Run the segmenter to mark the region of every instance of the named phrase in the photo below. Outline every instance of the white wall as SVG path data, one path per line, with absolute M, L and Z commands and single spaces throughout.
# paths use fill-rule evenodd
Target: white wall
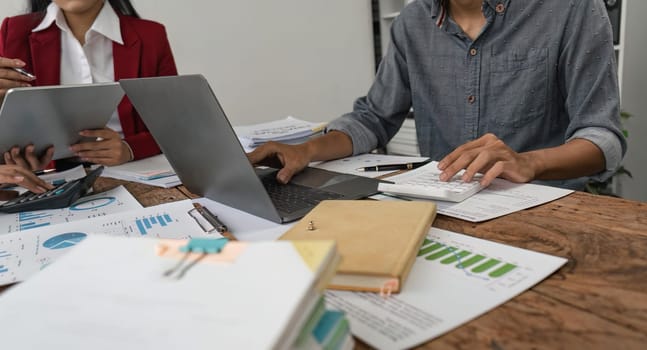
M 370 0 L 329 0 L 323 1 L 285 0 L 212 1 L 200 0 L 165 1 L 154 0 L 131 0 L 142 17 L 161 22 L 166 26 L 180 74 L 200 73 L 206 76 L 233 124 L 237 125 L 270 120 L 292 115 L 314 121 L 330 120 L 352 109 L 352 103 L 355 98 L 366 93 L 374 75 Z M 0 5 L 0 17 L 18 14 L 26 9 L 27 0 L 1 0 Z
M 622 164 L 633 174 L 633 179 L 623 178 L 620 184 L 620 193 L 622 197 L 647 202 L 647 68 L 645 64 L 647 60 L 647 49 L 645 35 L 647 31 L 647 21 L 643 18 L 647 10 L 647 0 L 626 0 L 627 4 L 626 20 L 625 27 L 624 62 L 622 82 L 622 109 L 634 115 L 624 124 L 629 133 L 628 142 L 629 149 Z

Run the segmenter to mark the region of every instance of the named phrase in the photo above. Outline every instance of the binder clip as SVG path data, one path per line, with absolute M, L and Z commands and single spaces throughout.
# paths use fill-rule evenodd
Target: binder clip
M 224 237 L 230 240 L 237 240 L 231 233 L 226 225 L 214 214 L 210 210 L 203 206 L 198 203 L 194 203 L 194 209 L 189 210 L 188 214 L 192 217 L 201 228 L 204 231 L 209 234 L 215 232 L 217 232 Z
M 176 279 L 181 279 L 186 273 L 190 269 L 210 254 L 215 254 L 220 253 L 229 240 L 226 238 L 220 238 L 216 239 L 210 238 L 193 238 L 188 241 L 186 245 L 179 247 L 179 251 L 184 253 L 181 258 L 175 266 L 167 270 L 162 274 L 166 277 L 172 277 L 173 274 L 176 274 Z M 194 260 L 185 265 L 190 256 L 195 254 L 199 254 Z M 159 252 L 162 254 L 165 252 Z
M 380 289 L 380 296 L 384 299 L 388 299 L 391 295 L 393 290 L 394 290 L 398 289 L 399 285 L 399 280 L 394 278 L 389 280 L 384 283 Z

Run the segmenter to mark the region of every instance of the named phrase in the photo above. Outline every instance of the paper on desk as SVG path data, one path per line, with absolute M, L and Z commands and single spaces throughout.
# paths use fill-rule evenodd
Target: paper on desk
M 294 223 L 282 224 L 278 224 L 259 217 L 206 198 L 200 198 L 192 200 L 206 207 L 224 223 L 228 227 L 230 231 L 238 240 L 247 241 L 259 241 L 276 240 L 291 227 L 295 224 Z
M 309 313 L 314 309 L 318 294 L 314 289 L 321 272 L 317 264 L 307 265 L 303 253 L 290 242 L 235 243 L 231 248 L 238 249 L 238 255 L 233 263 L 215 263 L 202 260 L 191 267 L 181 279 L 163 277 L 164 272 L 178 264 L 177 260 L 159 257 L 155 253 L 158 242 L 154 240 L 130 240 L 93 236 L 59 262 L 33 279 L 6 292 L 0 303 L 0 332 L 4 349 L 91 349 L 95 350 L 132 349 L 288 349 Z
M 136 182 L 164 188 L 170 188 L 181 184 L 179 178 L 163 153 L 155 156 L 122 164 L 117 166 L 105 167 L 101 176 Z
M 117 236 L 181 239 L 200 236 L 221 237 L 218 233 L 206 234 L 194 218 L 187 213 L 194 207 L 189 199 L 184 201 L 176 202 L 151 207 L 135 209 L 108 215 L 99 215 L 83 220 L 44 226 L 26 231 L 0 235 L 0 285 L 7 284 L 24 280 L 45 267 L 64 254 L 90 234 L 105 234 Z M 99 200 L 93 203 L 104 203 Z
M 101 193 L 94 194 L 80 198 L 71 206 L 66 208 L 23 212 L 17 213 L 4 213 L 0 214 L 0 238 L 5 234 L 59 224 L 69 222 L 101 217 L 119 212 L 135 210 L 142 208 L 141 204 L 121 185 L 111 190 Z
M 86 172 L 82 164 L 75 167 L 64 171 L 48 173 L 40 176 L 39 177 L 45 181 L 52 183 L 56 183 L 59 181 L 65 181 L 67 182 L 85 177 L 86 176 Z
M 442 201 L 434 201 L 437 205 L 437 213 L 473 222 L 481 222 L 546 203 L 563 197 L 573 192 L 572 190 L 533 184 L 519 184 L 496 178 L 491 185 L 465 200 L 458 203 Z M 375 195 L 370 198 L 381 200 L 409 200 L 403 197 L 397 197 L 382 195 Z M 398 175 L 388 178 L 388 180 L 397 181 Z M 426 200 L 417 198 L 414 200 Z
M 361 168 L 375 166 L 390 164 L 404 164 L 424 161 L 429 158 L 423 157 L 418 157 L 402 156 L 378 154 L 363 154 L 359 155 L 320 163 L 311 166 L 318 168 L 336 172 L 352 174 L 354 175 L 374 178 L 398 171 L 399 170 L 383 171 L 359 171 L 356 169 Z
M 309 137 L 315 134 L 322 132 L 325 127 L 326 123 L 319 123 L 306 121 L 295 118 L 290 115 L 284 119 L 251 125 L 234 127 L 235 132 L 241 143 L 244 147 L 255 147 L 269 141 L 275 141 L 287 143 L 304 141 Z
M 373 347 L 381 349 L 399 349 L 410 348 L 434 338 L 477 317 L 514 297 L 544 279 L 566 263 L 566 259 L 496 243 L 432 227 L 422 247 L 401 293 L 385 299 L 374 293 L 326 291 L 326 302 L 329 307 L 345 311 L 350 322 L 352 333 Z
M 74 180 L 82 178 L 86 176 L 86 173 L 83 166 L 79 164 L 79 166 L 63 171 L 59 172 L 52 172 L 44 174 L 39 176 L 42 180 L 55 185 L 65 182 Z M 28 190 L 24 188 L 19 186 L 11 186 L 9 187 L 3 186 L 3 189 L 9 189 L 17 192 L 21 194 Z M 4 203 L 6 201 L 0 201 L 0 203 Z

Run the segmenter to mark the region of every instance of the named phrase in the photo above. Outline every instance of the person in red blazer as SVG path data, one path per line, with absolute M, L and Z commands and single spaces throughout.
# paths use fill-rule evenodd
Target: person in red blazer
M 54 6 L 50 0 L 32 0 L 32 13 L 13 17 L 5 18 L 0 29 L 0 101 L 9 88 L 19 86 L 61 85 L 61 71 L 74 69 L 62 64 L 63 47 L 71 47 L 70 40 L 77 39 L 90 58 L 88 51 L 95 48 L 86 45 L 87 34 L 94 21 L 105 20 L 104 11 L 114 10 L 111 17 L 116 28 L 117 20 L 122 43 L 113 40 L 111 44 L 112 58 L 106 62 L 113 62 L 114 81 L 125 78 L 132 78 L 177 75 L 177 70 L 164 27 L 156 22 L 141 20 L 128 0 L 52 0 L 60 12 L 49 13 Z M 70 147 L 82 161 L 108 165 L 116 165 L 158 154 L 160 150 L 150 133 L 126 96 L 118 107 L 118 117 L 123 137 L 113 129 L 86 130 L 81 132 L 82 136 L 96 137 L 98 141 L 75 144 Z M 5 162 L 40 170 L 50 162 L 53 149 L 48 150 L 45 155 L 33 155 L 33 146 L 27 146 L 22 153 L 18 146 L 4 154 Z M 36 79 L 28 78 L 11 68 L 22 68 L 34 74 Z M 57 13 L 56 21 L 46 26 L 46 16 L 50 16 L 50 22 Z M 68 31 L 64 34 L 61 26 L 68 25 Z M 96 80 L 93 73 L 91 82 Z M 112 5 L 111 9 L 103 8 Z M 73 32 L 74 38 L 68 35 Z

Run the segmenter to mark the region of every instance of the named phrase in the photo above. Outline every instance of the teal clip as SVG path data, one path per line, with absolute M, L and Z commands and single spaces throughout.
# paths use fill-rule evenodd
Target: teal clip
M 211 254 L 215 254 L 220 252 L 228 242 L 228 238 L 220 238 L 216 239 L 210 238 L 191 238 L 186 245 L 179 248 L 180 251 L 186 253 L 190 252 L 192 253 Z
M 180 251 L 185 253 L 184 255 L 174 267 L 164 272 L 163 276 L 170 277 L 175 274 L 177 279 L 181 279 L 189 269 L 190 269 L 206 256 L 210 254 L 216 254 L 220 252 L 229 241 L 227 238 L 220 238 L 216 239 L 212 238 L 191 238 L 186 245 L 179 248 Z M 184 264 L 192 253 L 200 254 L 201 255 L 186 265 Z

